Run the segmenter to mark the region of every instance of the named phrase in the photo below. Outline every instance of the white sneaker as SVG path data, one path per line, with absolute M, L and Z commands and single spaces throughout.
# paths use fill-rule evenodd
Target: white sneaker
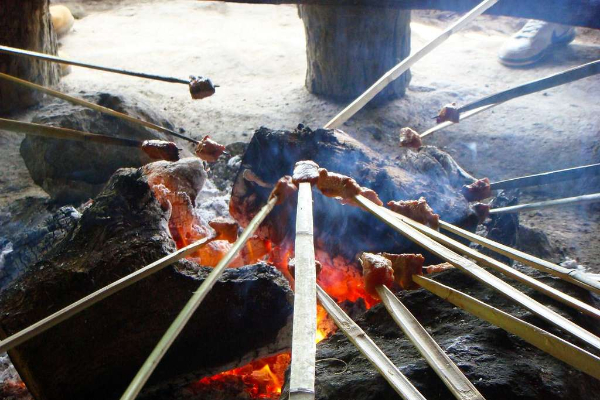
M 524 66 L 536 63 L 544 57 L 553 46 L 567 44 L 574 40 L 575 36 L 575 29 L 571 27 L 557 24 L 534 20 L 529 20 L 525 26 L 508 40 L 503 45 L 498 54 L 499 61 L 503 64 L 509 66 Z

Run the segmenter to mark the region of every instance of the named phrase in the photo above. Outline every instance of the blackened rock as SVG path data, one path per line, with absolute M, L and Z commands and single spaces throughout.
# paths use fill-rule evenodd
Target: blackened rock
M 27 136 L 21 145 L 20 152 L 34 182 L 45 190 L 53 199 L 61 204 L 83 202 L 97 195 L 104 185 L 118 168 L 129 167 L 138 167 L 152 161 L 145 153 L 128 147 L 108 146 L 103 144 L 61 140 L 32 136 Z M 138 140 L 157 139 L 173 141 L 173 138 L 165 134 L 86 108 L 61 101 L 55 101 L 42 108 L 33 119 L 32 122 L 112 136 Z M 150 106 L 134 98 L 127 98 L 107 93 L 95 93 L 82 96 L 84 99 L 146 121 L 172 129 L 172 125 Z

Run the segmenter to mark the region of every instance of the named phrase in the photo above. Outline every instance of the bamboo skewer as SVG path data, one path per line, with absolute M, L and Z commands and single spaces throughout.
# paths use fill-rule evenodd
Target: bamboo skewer
M 0 118 L 0 130 L 5 130 L 30 135 L 46 137 L 65 140 L 70 140 L 99 143 L 101 144 L 122 146 L 127 147 L 136 147 L 141 148 L 143 141 L 108 136 L 104 135 L 85 132 L 76 130 L 45 125 L 30 123 Z
M 600 163 L 559 170 L 542 173 L 504 180 L 491 183 L 490 186 L 492 190 L 509 189 L 531 186 L 535 186 L 548 184 L 583 178 L 590 178 L 596 176 L 600 176 Z
M 426 236 L 399 219 L 391 217 L 372 202 L 359 195 L 354 198 L 357 203 L 395 230 L 424 248 L 485 284 L 499 291 L 507 297 L 515 301 L 535 314 L 560 327 L 597 349 L 600 350 L 600 338 L 577 325 L 499 279 L 473 262 L 457 254 Z
M 135 399 L 171 345 L 173 343 L 216 282 L 241 248 L 245 245 L 247 241 L 274 207 L 278 199 L 278 196 L 273 196 L 268 202 L 255 216 L 232 247 L 211 272 L 181 311 L 161 339 L 132 381 L 122 396 L 120 400 L 131 400 Z
M 55 56 L 22 49 L 5 46 L 0 45 L 0 53 L 4 53 L 38 59 L 56 63 L 72 65 L 92 69 L 108 72 L 137 77 L 147 79 L 161 81 L 171 83 L 176 83 L 189 85 L 190 81 L 178 78 L 130 71 L 122 69 L 108 67 L 87 63 L 67 59 Z
M 425 398 L 408 380 L 370 338 L 333 300 L 318 284 L 317 287 L 317 296 L 321 304 L 340 329 L 357 348 L 373 365 L 382 375 L 397 393 L 405 400 L 425 400 Z
M 487 105 L 502 103 L 518 97 L 520 97 L 548 89 L 568 83 L 594 75 L 600 74 L 600 59 L 592 62 L 554 74 L 550 76 L 515 87 L 489 96 L 461 107 L 458 110 L 461 114 Z
M 114 282 L 94 292 L 72 304 L 56 312 L 34 324 L 8 337 L 0 342 L 0 353 L 6 352 L 43 332 L 64 321 L 95 304 L 141 280 L 161 270 L 179 260 L 193 253 L 214 238 L 207 237 L 180 249 Z
M 499 0 L 485 0 L 449 27 L 437 37 L 422 48 L 405 59 L 386 73 L 368 89 L 324 126 L 325 129 L 334 129 L 340 126 L 360 110 L 389 84 L 405 72 L 418 61 L 448 39 L 452 34 L 461 29 L 475 18 L 494 5 Z
M 591 279 L 588 275 L 578 270 L 565 268 L 555 264 L 536 257 L 475 234 L 440 220 L 440 227 L 462 237 L 512 259 L 534 268 L 553 275 L 596 293 L 600 295 L 600 282 Z
M 501 103 L 496 104 L 487 105 L 476 109 L 466 112 L 460 116 L 460 121 L 467 119 L 476 115 L 482 112 L 490 109 L 495 107 Z M 457 123 L 450 121 L 446 121 L 441 123 L 440 123 L 422 133 L 419 137 L 423 138 L 433 133 L 446 128 Z
M 427 290 L 443 299 L 472 314 L 517 336 L 543 351 L 581 371 L 595 378 L 600 380 L 600 358 L 550 333 L 480 301 L 459 291 L 446 286 L 431 279 L 414 275 L 413 280 Z
M 291 366 L 290 367 L 290 379 L 289 400 L 313 400 L 315 396 L 314 384 L 315 380 L 316 334 L 317 327 L 316 304 L 316 274 L 313 229 L 312 190 L 311 184 L 307 182 L 299 183 L 296 228 L 295 251 L 295 272 L 294 277 L 295 287 Z
M 471 248 L 463 244 L 444 235 L 437 231 L 394 212 L 390 210 L 384 209 L 391 215 L 395 216 L 414 228 L 440 243 L 489 267 L 538 291 L 583 313 L 600 320 L 600 310 L 585 303 L 527 275 Z
M 450 358 L 446 354 L 428 333 L 413 315 L 391 291 L 385 285 L 380 285 L 376 289 L 379 296 L 389 313 L 405 334 L 408 337 L 435 372 L 458 400 L 484 400 L 484 398 Z
M 103 106 L 74 97 L 46 87 L 6 74 L 0 72 L 0 78 L 2 78 L 17 84 L 33 89 L 74 104 L 93 109 L 94 110 L 126 121 L 178 137 L 185 140 L 198 144 L 200 142 L 198 141 L 167 128 L 145 121 L 138 119 Z
M 595 194 L 590 194 L 566 198 L 550 200 L 532 203 L 499 208 L 490 209 L 490 214 L 509 213 L 521 212 L 541 209 L 546 208 L 576 204 L 587 204 L 600 201 L 600 193 L 593 193 Z

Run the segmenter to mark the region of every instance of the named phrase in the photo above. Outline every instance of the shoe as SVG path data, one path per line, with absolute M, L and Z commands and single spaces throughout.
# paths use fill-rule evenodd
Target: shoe
M 567 26 L 534 20 L 530 20 L 520 31 L 515 34 L 503 45 L 498 54 L 499 61 L 503 64 L 509 66 L 524 66 L 533 64 L 541 60 L 548 52 L 554 46 L 567 44 L 574 40 L 576 34 L 574 28 Z

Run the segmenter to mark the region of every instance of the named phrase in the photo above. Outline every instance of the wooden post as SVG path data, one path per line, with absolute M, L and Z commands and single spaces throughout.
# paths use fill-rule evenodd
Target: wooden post
M 315 5 L 299 5 L 299 13 L 305 26 L 307 55 L 307 64 L 306 87 L 312 93 L 340 100 L 352 99 L 361 94 L 386 72 L 410 54 L 410 11 L 384 8 L 358 7 L 338 7 Z M 379 94 L 378 99 L 385 100 L 397 98 L 403 96 L 410 81 L 410 70 Z
M 0 7 L 0 44 L 51 54 L 56 54 L 57 50 L 56 36 L 52 27 L 49 11 L 49 0 L 2 0 Z M 59 81 L 59 69 L 58 65 L 42 61 L 0 54 L 0 71 L 12 75 L 44 85 L 53 85 Z M 28 89 L 16 87 L 10 82 L 0 81 L 0 114 L 21 110 L 35 104 L 42 98 L 42 94 Z

